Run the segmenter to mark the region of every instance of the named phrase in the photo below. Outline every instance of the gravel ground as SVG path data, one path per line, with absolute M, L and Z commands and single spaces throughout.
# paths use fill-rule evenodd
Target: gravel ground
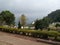
M 0 45 L 51 45 L 49 44 L 44 43 L 40 42 L 37 42 L 25 39 L 22 38 L 24 37 L 20 38 L 16 37 L 16 34 L 14 37 L 14 34 L 4 33 L 6 32 L 0 32 Z

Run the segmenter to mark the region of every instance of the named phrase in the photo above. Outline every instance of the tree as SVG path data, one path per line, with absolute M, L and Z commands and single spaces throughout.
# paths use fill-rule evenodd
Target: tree
M 56 27 L 60 27 L 60 24 L 57 23 L 55 26 Z
M 3 19 L 1 15 L 0 17 L 0 25 L 2 25 L 3 21 Z
M 40 24 L 39 20 L 36 20 L 34 26 L 35 24 L 35 29 L 39 29 L 39 24 Z
M 50 19 L 48 18 L 42 18 L 44 19 L 36 20 L 35 23 L 35 29 L 40 29 L 43 30 L 41 29 L 46 28 L 50 25 L 49 24 Z
M 0 21 L 6 22 L 5 23 L 6 25 L 10 25 L 15 23 L 15 19 L 14 14 L 13 14 L 9 11 L 2 11 L 0 14 L 1 19 L 0 17 L 1 20 Z
M 21 16 L 21 25 L 24 27 L 26 23 L 26 17 L 23 13 Z
M 57 11 L 54 11 L 49 14 L 47 14 L 49 15 L 43 18 L 44 19 L 36 20 L 35 23 L 35 29 L 40 29 L 47 28 L 49 25 L 50 24 L 54 22 L 60 22 L 60 10 L 55 10 Z M 60 26 L 60 24 L 56 24 L 56 27 Z
M 19 20 L 18 24 L 18 28 L 21 28 L 21 25 Z

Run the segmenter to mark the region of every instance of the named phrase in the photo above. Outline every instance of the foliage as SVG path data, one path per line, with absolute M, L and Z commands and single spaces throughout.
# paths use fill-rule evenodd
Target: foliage
M 58 36 L 59 33 L 56 31 L 50 31 L 48 32 L 49 36 L 55 37 L 53 36 Z
M 56 24 L 55 27 L 60 27 L 60 24 Z
M 49 25 L 49 18 L 44 18 L 40 20 L 36 20 L 35 23 L 35 29 L 41 29 L 42 31 L 43 28 L 47 28 Z
M 1 21 L 6 24 L 9 25 L 14 24 L 14 20 L 15 20 L 14 14 L 13 14 L 9 11 L 2 11 L 0 14 L 0 18 L 1 16 L 0 21 Z
M 35 24 L 35 29 L 39 29 L 39 24 L 40 24 L 39 20 L 36 20 L 34 26 Z
M 18 24 L 18 28 L 21 28 L 21 25 L 19 20 Z
M 26 17 L 23 13 L 21 16 L 21 24 L 23 27 L 26 23 Z
M 54 11 L 49 14 L 48 15 L 47 17 L 52 19 L 53 21 L 51 22 L 60 22 L 60 10 L 55 10 L 57 11 Z
M 43 18 L 44 19 L 36 20 L 35 23 L 35 29 L 40 29 L 47 28 L 49 25 L 50 24 L 54 22 L 60 22 L 60 10 L 55 10 L 57 11 L 54 11 L 49 14 L 47 14 L 49 15 Z M 55 26 L 60 26 L 58 24 Z
M 42 30 L 43 31 L 39 30 L 30 30 L 20 29 L 12 28 L 8 27 L 0 26 L 0 31 L 10 32 L 11 33 L 15 33 L 13 32 L 20 34 L 22 31 L 22 35 L 26 35 L 27 32 L 28 36 L 36 37 L 40 36 L 38 37 L 41 38 L 48 39 L 48 37 L 54 37 L 54 39 L 58 40 L 59 38 L 56 37 L 60 37 L 60 33 L 56 31 L 52 31 Z M 28 34 L 31 33 L 31 35 Z M 60 41 L 60 40 L 59 40 L 59 41 Z

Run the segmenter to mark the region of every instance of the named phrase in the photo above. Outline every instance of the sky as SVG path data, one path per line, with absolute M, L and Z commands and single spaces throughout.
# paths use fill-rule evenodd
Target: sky
M 0 12 L 4 10 L 9 10 L 10 11 L 15 15 L 16 19 L 16 24 L 20 18 L 21 14 L 25 14 L 25 15 L 27 18 L 27 22 L 31 23 L 33 21 L 37 19 L 40 19 L 46 16 L 53 11 L 58 10 L 56 9 L 60 9 L 60 0 L 0 0 Z

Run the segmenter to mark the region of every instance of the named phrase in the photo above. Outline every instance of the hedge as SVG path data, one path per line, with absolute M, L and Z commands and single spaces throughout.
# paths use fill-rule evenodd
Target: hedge
M 8 27 L 0 26 L 0 31 L 8 32 L 13 33 L 25 35 L 38 38 L 50 39 L 47 37 L 54 37 L 54 40 L 59 40 L 60 42 L 60 38 L 57 37 L 60 37 L 60 33 L 58 31 L 54 31 L 50 30 L 52 31 L 42 30 L 43 31 L 39 30 L 30 30 L 22 29 L 12 28 Z

